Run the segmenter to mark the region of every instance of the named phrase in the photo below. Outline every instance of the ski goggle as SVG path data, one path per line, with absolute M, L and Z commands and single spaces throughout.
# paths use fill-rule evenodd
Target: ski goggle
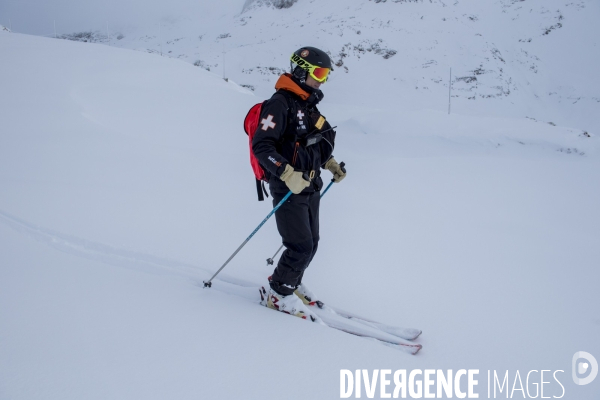
M 308 72 L 309 75 L 315 80 L 320 83 L 324 83 L 328 78 L 329 73 L 331 70 L 330 68 L 326 68 L 313 65 L 306 61 L 306 60 L 295 54 L 292 54 L 291 61 Z
M 311 66 L 311 67 L 308 71 L 310 76 L 315 80 L 318 82 L 323 83 L 328 79 L 328 77 L 330 70 L 329 68 L 325 68 L 321 67 Z

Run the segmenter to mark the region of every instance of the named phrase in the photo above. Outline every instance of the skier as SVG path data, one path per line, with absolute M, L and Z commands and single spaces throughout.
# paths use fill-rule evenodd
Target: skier
M 346 172 L 332 156 L 336 133 L 316 107 L 324 96 L 320 87 L 327 79 L 332 67 L 331 60 L 325 52 L 313 47 L 303 47 L 291 55 L 291 72 L 280 76 L 275 86 L 276 92 L 263 106 L 258 125 L 252 144 L 254 154 L 269 175 L 269 187 L 275 206 L 291 190 L 294 194 L 275 213 L 277 227 L 286 248 L 269 280 L 270 289 L 263 300 L 265 306 L 306 319 L 312 315 L 305 305 L 314 305 L 317 299 L 303 282 L 304 272 L 312 260 L 318 248 L 320 191 L 323 186 L 320 169 L 325 168 L 333 174 L 333 182 L 339 182 L 346 177 Z

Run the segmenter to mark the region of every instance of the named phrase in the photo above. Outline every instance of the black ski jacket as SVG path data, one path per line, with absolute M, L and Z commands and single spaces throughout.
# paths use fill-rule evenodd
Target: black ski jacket
M 287 185 L 279 178 L 288 163 L 296 170 L 306 172 L 313 177 L 311 184 L 301 192 L 309 193 L 321 190 L 323 182 L 320 176 L 320 170 L 332 155 L 335 142 L 336 133 L 326 120 L 319 130 L 316 126 L 321 116 L 309 93 L 301 88 L 293 79 L 290 74 L 283 74 L 275 85 L 277 92 L 263 104 L 259 123 L 252 142 L 253 152 L 269 176 L 269 182 L 270 190 L 274 193 L 288 193 Z M 309 144 L 313 141 L 317 143 Z

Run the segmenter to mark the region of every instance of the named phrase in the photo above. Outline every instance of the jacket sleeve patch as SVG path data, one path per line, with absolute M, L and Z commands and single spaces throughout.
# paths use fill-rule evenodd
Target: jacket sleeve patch
M 262 126 L 261 130 L 266 131 L 269 129 L 273 129 L 276 127 L 276 123 L 274 122 L 273 121 L 273 115 L 269 114 L 267 118 L 263 118 L 260 123 Z

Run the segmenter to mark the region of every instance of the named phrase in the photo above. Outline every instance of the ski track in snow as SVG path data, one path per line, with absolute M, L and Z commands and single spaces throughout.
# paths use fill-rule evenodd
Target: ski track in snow
M 183 263 L 175 260 L 123 249 L 61 233 L 50 229 L 43 228 L 0 210 L 0 220 L 17 231 L 27 235 L 39 242 L 46 244 L 62 252 L 95 261 L 99 261 L 108 264 L 119 267 L 131 268 L 148 272 L 150 268 L 158 269 L 191 278 L 201 271 L 209 274 L 209 270 L 195 265 Z
M 95 242 L 62 233 L 49 229 L 43 228 L 0 210 L 0 220 L 11 228 L 59 251 L 79 257 L 119 267 L 138 270 L 146 273 L 152 270 L 163 272 L 167 271 L 171 274 L 181 276 L 192 280 L 197 287 L 204 287 L 203 279 L 197 276 L 200 271 L 206 277 L 211 273 L 208 269 L 170 259 L 118 248 L 113 246 Z M 346 319 L 337 315 L 332 309 L 325 308 L 321 310 L 314 310 L 329 328 L 340 330 L 353 335 L 374 334 L 383 339 L 379 340 L 371 337 L 362 337 L 367 340 L 376 341 L 386 346 L 411 354 L 416 353 L 414 349 L 420 346 L 412 342 L 373 327 L 370 323 Z M 213 290 L 239 297 L 254 303 L 259 304 L 257 290 L 261 285 L 222 274 L 213 280 L 217 283 Z M 389 340 L 389 343 L 381 340 Z

